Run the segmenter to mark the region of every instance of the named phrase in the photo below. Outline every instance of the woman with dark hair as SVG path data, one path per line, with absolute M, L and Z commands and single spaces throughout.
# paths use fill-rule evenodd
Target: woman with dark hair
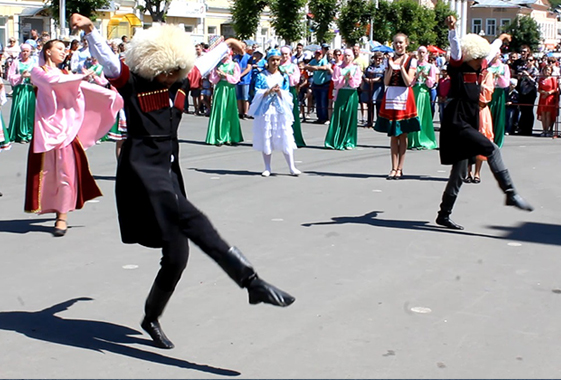
M 86 201 L 102 195 L 89 169 L 87 158 L 84 150 L 93 145 L 109 130 L 123 104 L 122 99 L 116 92 L 88 82 L 91 77 L 91 71 L 84 74 L 67 74 L 57 67 L 66 58 L 65 45 L 61 40 L 51 40 L 45 44 L 42 53 L 45 65 L 31 69 L 31 80 L 37 88 L 37 102 L 35 114 L 35 126 L 29 152 L 27 168 L 27 182 L 25 202 L 25 211 L 38 214 L 56 213 L 54 236 L 64 236 L 67 230 L 67 212 L 82 208 Z
M 387 88 L 382 101 L 381 111 L 374 127 L 375 131 L 384 132 L 390 137 L 392 170 L 387 177 L 388 180 L 402 178 L 404 161 L 407 145 L 407 134 L 421 129 L 416 107 L 414 94 L 412 88 L 417 67 L 417 60 L 407 54 L 407 47 L 409 43 L 408 37 L 402 33 L 397 33 L 393 39 L 394 57 L 388 59 L 388 66 L 385 73 L 384 83 Z
M 380 110 L 385 88 L 384 83 L 384 74 L 386 70 L 386 66 L 384 63 L 384 56 L 382 52 L 375 52 L 372 57 L 370 65 L 368 66 L 363 74 L 363 90 L 361 94 L 361 102 L 367 103 L 367 128 L 372 128 L 374 123 L 374 105 L 376 110 L 376 118 L 378 117 Z
M 552 129 L 558 114 L 559 97 L 558 96 L 559 92 L 558 79 L 552 75 L 553 69 L 551 65 L 546 65 L 542 70 L 542 76 L 538 83 L 538 90 L 540 95 L 538 105 L 537 115 L 542 124 L 543 131 L 540 136 L 552 136 Z

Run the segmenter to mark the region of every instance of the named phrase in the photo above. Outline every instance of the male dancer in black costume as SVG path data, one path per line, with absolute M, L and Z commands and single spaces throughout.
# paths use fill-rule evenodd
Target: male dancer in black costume
M 437 224 L 453 229 L 462 230 L 462 226 L 455 223 L 450 219 L 451 213 L 462 183 L 467 174 L 468 160 L 478 155 L 482 155 L 486 157 L 492 172 L 500 187 L 506 195 L 506 205 L 514 206 L 523 210 L 532 211 L 533 207 L 517 194 L 508 171 L 503 163 L 499 147 L 479 132 L 479 101 L 481 72 L 486 69 L 488 60 L 496 55 L 504 41 L 510 41 L 510 35 L 503 34 L 491 45 L 483 38 L 474 34 L 467 34 L 460 43 L 455 30 L 456 20 L 454 16 L 449 16 L 446 21 L 449 28 L 449 40 L 451 48 L 451 59 L 447 69 L 451 80 L 449 96 L 452 99 L 445 109 L 440 134 L 440 153 L 441 163 L 445 165 L 452 165 L 450 176 L 442 197 L 442 201 L 436 221 Z
M 188 79 L 192 81 L 211 70 L 228 52 L 228 48 L 241 51 L 241 42 L 233 39 L 227 40 L 198 60 L 192 69 L 195 52 L 189 50 L 189 36 L 175 25 L 164 25 L 137 32 L 130 44 L 123 64 L 111 51 L 88 18 L 75 13 L 71 19 L 71 28 L 83 30 L 89 43 L 91 53 L 103 66 L 105 75 L 124 97 L 128 128 L 128 135 L 119 158 L 116 181 L 116 198 L 121 235 L 124 243 L 138 243 L 147 247 L 162 248 L 161 267 L 145 303 L 145 316 L 141 326 L 152 338 L 157 347 L 169 349 L 175 347 L 162 330 L 158 320 L 170 298 L 186 266 L 189 254 L 188 239 L 192 240 L 222 268 L 239 286 L 248 290 L 250 304 L 266 303 L 283 307 L 292 304 L 295 298 L 260 279 L 249 262 L 236 247 L 231 247 L 219 235 L 206 216 L 187 200 L 178 159 L 179 148 L 177 134 L 188 88 L 181 88 L 181 82 L 189 71 Z

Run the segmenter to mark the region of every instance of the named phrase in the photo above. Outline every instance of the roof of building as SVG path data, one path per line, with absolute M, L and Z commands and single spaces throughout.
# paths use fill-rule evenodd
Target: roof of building
M 474 8 L 514 8 L 529 7 L 537 2 L 537 0 L 475 0 L 472 6 Z

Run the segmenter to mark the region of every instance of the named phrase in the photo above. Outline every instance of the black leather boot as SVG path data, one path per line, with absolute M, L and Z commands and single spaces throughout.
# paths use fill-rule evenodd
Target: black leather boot
M 523 210 L 529 211 L 533 211 L 533 207 L 519 195 L 517 193 L 514 187 L 510 176 L 508 170 L 505 170 L 497 173 L 493 173 L 500 187 L 506 195 L 506 199 L 505 204 L 508 206 L 513 206 Z
M 160 325 L 158 319 L 161 315 L 170 298 L 173 293 L 171 290 L 167 292 L 160 289 L 156 283 L 154 283 L 146 300 L 145 307 L 145 316 L 141 324 L 141 326 L 150 336 L 153 340 L 156 347 L 166 349 L 170 349 L 174 348 L 174 344 L 167 338 Z
M 440 206 L 440 210 L 436 219 L 436 224 L 452 229 L 459 230 L 463 230 L 464 227 L 456 223 L 450 219 L 450 215 L 451 215 L 454 204 L 456 200 L 456 196 L 452 196 L 445 193 L 444 192 Z
M 220 256 L 217 262 L 223 269 L 239 286 L 248 290 L 250 304 L 266 303 L 277 306 L 285 307 L 290 305 L 295 301 L 294 297 L 259 278 L 251 264 L 237 247 L 231 247 L 226 254 Z

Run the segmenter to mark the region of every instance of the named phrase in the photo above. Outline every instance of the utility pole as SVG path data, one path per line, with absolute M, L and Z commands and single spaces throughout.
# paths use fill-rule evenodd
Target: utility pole
M 68 36 L 67 32 L 66 31 L 66 0 L 59 0 L 59 18 L 60 34 L 59 38 L 61 39 Z

